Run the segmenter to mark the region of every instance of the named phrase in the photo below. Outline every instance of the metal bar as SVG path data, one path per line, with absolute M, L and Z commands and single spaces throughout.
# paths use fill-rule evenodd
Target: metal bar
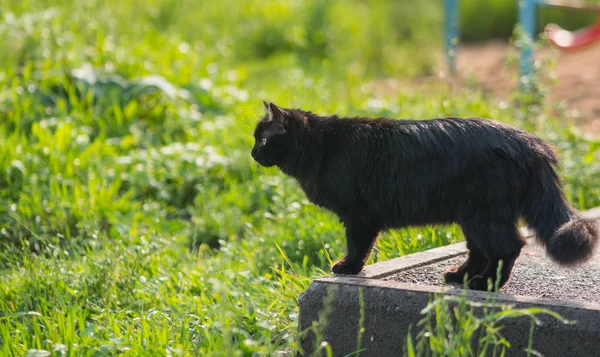
M 445 49 L 446 59 L 448 66 L 449 73 L 456 73 L 456 64 L 457 46 L 459 41 L 458 36 L 458 0 L 445 0 L 444 4 L 445 8 Z
M 520 70 L 521 77 L 520 78 L 520 86 L 526 85 L 527 87 L 530 82 L 529 79 L 532 72 L 533 52 L 533 46 L 535 39 L 536 11 L 536 0 L 519 0 L 519 23 L 523 32 L 524 37 L 521 49 Z

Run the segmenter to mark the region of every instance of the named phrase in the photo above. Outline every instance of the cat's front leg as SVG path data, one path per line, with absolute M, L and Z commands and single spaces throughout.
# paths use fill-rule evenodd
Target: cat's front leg
M 350 220 L 343 222 L 346 228 L 347 254 L 342 260 L 338 262 L 332 267 L 332 271 L 336 274 L 356 275 L 360 272 L 369 256 L 380 229 L 380 225 L 370 222 L 365 222 L 358 220 Z

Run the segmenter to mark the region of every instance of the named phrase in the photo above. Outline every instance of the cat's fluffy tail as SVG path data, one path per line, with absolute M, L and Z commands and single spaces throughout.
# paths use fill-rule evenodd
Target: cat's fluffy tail
M 553 260 L 562 265 L 573 265 L 587 261 L 593 254 L 600 235 L 600 228 L 597 222 L 580 216 L 578 212 L 568 204 L 560 188 L 561 183 L 554 169 L 547 163 L 543 163 L 541 172 L 531 186 L 522 209 L 522 214 L 526 222 L 536 233 L 537 237 L 546 247 L 547 252 Z

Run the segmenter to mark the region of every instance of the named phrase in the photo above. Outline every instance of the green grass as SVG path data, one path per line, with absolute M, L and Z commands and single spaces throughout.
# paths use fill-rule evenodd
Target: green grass
M 469 301 L 464 290 L 460 296 L 444 295 L 434 296 L 429 303 L 421 312 L 423 316 L 417 325 L 416 343 L 414 334 L 411 330 L 406 338 L 405 355 L 410 357 L 423 356 L 467 356 L 471 357 L 498 356 L 503 356 L 509 353 L 516 353 L 511 348 L 511 342 L 503 336 L 503 321 L 512 318 L 530 318 L 529 344 L 524 350 L 527 357 L 543 355 L 535 349 L 534 329 L 536 325 L 543 324 L 542 319 L 555 319 L 566 324 L 574 323 L 552 311 L 535 307 L 524 309 L 518 309 L 510 305 L 499 304 L 497 300 L 497 293 L 489 294 L 485 302 L 479 303 Z
M 365 85 L 375 78 L 431 73 L 439 42 L 441 9 L 432 2 L 408 5 L 378 0 L 367 6 L 362 1 L 241 1 L 197 2 L 189 0 L 71 1 L 5 1 L 0 12 L 0 304 L 0 354 L 61 355 L 272 355 L 278 350 L 297 347 L 297 298 L 314 277 L 329 274 L 330 263 L 343 256 L 345 245 L 342 227 L 333 215 L 309 204 L 297 184 L 274 169 L 262 169 L 250 159 L 253 126 L 262 114 L 262 99 L 323 113 L 386 115 L 402 118 L 428 118 L 446 115 L 483 116 L 531 128 L 557 146 L 563 164 L 562 175 L 571 201 L 580 209 L 600 204 L 600 143 L 567 130 L 545 109 L 534 111 L 511 104 L 501 106 L 477 91 L 452 92 L 443 84 L 433 93 L 419 93 L 409 89 L 377 99 Z M 461 230 L 453 226 L 403 229 L 383 235 L 369 263 L 460 241 Z

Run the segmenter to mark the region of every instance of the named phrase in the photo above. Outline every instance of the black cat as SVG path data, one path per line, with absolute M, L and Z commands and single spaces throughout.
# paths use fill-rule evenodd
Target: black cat
M 506 283 L 524 242 L 517 229 L 518 219 L 522 217 L 545 245 L 548 253 L 558 264 L 569 265 L 583 262 L 592 256 L 600 231 L 594 221 L 583 219 L 567 202 L 561 190 L 561 182 L 554 169 L 558 162 L 551 148 L 541 139 L 527 132 L 489 120 L 478 118 L 448 118 L 428 120 L 398 120 L 386 119 L 323 117 L 298 109 L 283 109 L 265 102 L 268 112 L 257 125 L 254 134 L 256 140 L 251 156 L 262 166 L 277 166 L 286 174 L 296 179 L 312 202 L 337 214 L 346 229 L 347 255 L 331 268 L 335 274 L 356 274 L 361 271 L 379 232 L 389 229 L 420 225 L 458 223 L 462 228 L 470 254 L 462 266 L 448 269 L 444 275 L 447 282 L 461 282 L 468 273 L 468 287 L 486 291 L 489 279 L 495 283 L 499 261 L 503 261 L 499 287 Z

